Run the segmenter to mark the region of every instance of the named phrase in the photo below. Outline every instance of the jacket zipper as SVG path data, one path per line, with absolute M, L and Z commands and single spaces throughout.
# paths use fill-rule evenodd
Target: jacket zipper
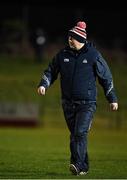
M 71 99 L 73 99 L 72 94 L 73 87 L 75 76 L 76 69 L 77 61 L 78 53 L 76 53 L 74 61 L 75 61 L 74 64 L 75 62 L 74 67 L 74 68 L 72 76 L 71 89 Z

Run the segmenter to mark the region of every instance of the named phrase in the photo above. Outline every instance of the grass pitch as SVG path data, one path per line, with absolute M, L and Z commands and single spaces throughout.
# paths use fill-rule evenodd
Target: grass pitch
M 110 130 L 97 130 L 93 128 L 89 133 L 89 142 L 88 147 L 90 162 L 90 168 L 89 173 L 85 176 L 76 177 L 71 174 L 68 169 L 70 155 L 69 148 L 69 133 L 66 127 L 55 128 L 41 127 L 39 128 L 2 128 L 0 130 L 0 178 L 3 179 L 80 179 L 84 178 L 89 179 L 110 179 L 114 178 L 121 179 L 127 178 L 127 133 L 123 131 Z
M 4 128 L 0 127 L 0 179 L 84 179 L 84 177 L 76 177 L 71 175 L 68 169 L 70 155 L 69 148 L 69 133 L 67 127 L 63 126 L 62 122 L 63 118 L 63 114 L 60 110 L 60 90 L 58 81 L 47 91 L 48 95 L 43 98 L 37 95 L 37 86 L 40 79 L 41 73 L 47 65 L 48 61 L 43 64 L 38 64 L 28 59 L 8 57 L 0 57 L 0 85 L 1 83 L 0 92 L 0 102 L 35 102 L 39 104 L 40 108 L 40 119 L 43 119 L 44 123 L 44 127 L 34 128 Z M 90 161 L 90 171 L 85 177 L 87 179 L 123 179 L 127 178 L 127 146 L 126 119 L 127 115 L 126 106 L 126 91 L 127 87 L 126 64 L 116 63 L 114 58 L 114 61 L 110 61 L 115 84 L 119 101 L 120 109 L 118 113 L 116 114 L 107 111 L 105 105 L 106 101 L 103 92 L 99 91 L 97 118 L 100 118 L 99 125 L 100 128 L 93 127 L 89 134 L 88 148 Z M 112 127 L 116 127 L 114 131 Z M 106 130 L 108 126 L 109 130 Z

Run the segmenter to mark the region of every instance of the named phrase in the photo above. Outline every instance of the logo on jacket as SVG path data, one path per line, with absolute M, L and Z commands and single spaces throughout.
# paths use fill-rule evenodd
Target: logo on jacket
M 64 62 L 69 62 L 69 60 L 70 59 L 66 58 L 65 57 Z
M 85 59 L 84 58 L 83 63 L 87 63 L 87 59 Z

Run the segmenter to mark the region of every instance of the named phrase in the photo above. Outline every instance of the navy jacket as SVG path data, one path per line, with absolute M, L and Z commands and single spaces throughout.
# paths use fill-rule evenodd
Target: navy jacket
M 59 73 L 60 74 L 60 78 L 62 94 L 62 99 L 71 100 L 75 100 L 96 101 L 97 94 L 96 79 L 97 77 L 99 81 L 99 82 L 103 88 L 106 97 L 109 102 L 117 102 L 117 99 L 113 85 L 113 80 L 111 72 L 106 62 L 100 53 L 90 42 L 86 42 L 85 46 L 83 47 L 78 51 L 72 49 L 68 46 L 58 52 L 51 62 L 48 67 L 44 72 L 41 80 L 38 86 L 43 86 L 47 89 L 57 78 Z

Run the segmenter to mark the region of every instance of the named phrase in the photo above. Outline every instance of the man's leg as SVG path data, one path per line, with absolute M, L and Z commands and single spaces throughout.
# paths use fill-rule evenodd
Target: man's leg
M 96 106 L 95 104 L 87 104 L 89 105 L 84 105 L 80 108 L 78 108 L 78 110 L 76 114 L 75 127 L 74 134 L 75 144 L 74 149 L 75 147 L 75 166 L 81 171 L 87 172 L 89 168 L 89 164 L 87 148 L 87 137 L 90 125 L 93 117 L 93 113 L 95 112 Z
M 76 154 L 75 149 L 76 151 L 76 146 L 74 134 L 75 126 L 75 119 L 76 115 L 75 111 L 75 107 L 72 103 L 68 104 L 64 103 L 63 106 L 64 115 L 68 128 L 70 132 L 70 153 L 71 151 L 70 163 L 74 163 L 76 160 Z

